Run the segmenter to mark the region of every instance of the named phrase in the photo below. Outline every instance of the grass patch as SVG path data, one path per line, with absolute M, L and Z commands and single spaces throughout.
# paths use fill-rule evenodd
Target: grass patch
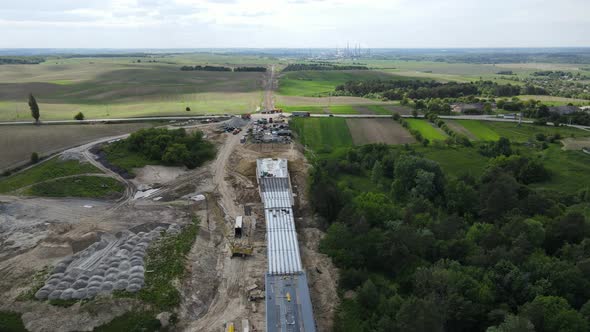
M 476 148 L 458 147 L 443 147 L 431 146 L 427 147 L 417 146 L 415 150 L 422 154 L 427 158 L 439 163 L 445 174 L 456 176 L 467 174 L 478 177 L 482 174 L 488 163 L 488 158 L 481 155 Z
M 5 332 L 24 332 L 29 331 L 25 327 L 22 320 L 20 313 L 13 312 L 9 311 L 0 311 L 0 331 Z
M 392 111 L 389 110 L 380 105 L 368 105 L 367 107 L 373 112 L 378 115 L 392 115 Z
M 58 158 L 54 158 L 48 161 L 17 174 L 7 178 L 0 180 L 0 193 L 6 193 L 38 182 L 45 181 L 66 176 L 90 173 L 102 173 L 96 167 L 88 163 L 81 163 L 76 160 L 71 160 L 63 161 Z
M 350 105 L 338 105 L 336 106 L 331 106 L 329 107 L 329 111 L 334 114 L 359 114 L 359 111 L 352 106 Z
M 474 135 L 478 140 L 491 141 L 495 141 L 499 139 L 500 135 L 491 129 L 480 121 L 462 120 L 455 120 L 458 124 L 462 126 Z
M 530 185 L 535 188 L 548 189 L 552 189 L 564 192 L 575 192 L 581 189 L 587 188 L 590 181 L 590 155 L 584 153 L 580 151 L 567 151 L 561 150 L 559 146 L 551 144 L 549 148 L 538 153 L 545 166 L 552 173 L 551 180 L 544 182 Z
M 52 267 L 46 265 L 43 269 L 35 273 L 32 277 L 31 283 L 31 287 L 27 290 L 18 295 L 17 300 L 19 301 L 23 301 L 36 300 L 35 295 L 37 291 L 45 285 L 45 282 L 51 273 Z
M 564 138 L 569 137 L 585 137 L 590 136 L 590 131 L 586 131 L 569 127 L 564 127 L 540 126 L 529 124 L 520 124 L 509 122 L 487 121 L 463 120 L 455 120 L 458 122 L 479 138 L 483 140 L 496 140 L 500 137 L 505 137 L 514 142 L 525 142 L 535 138 L 536 134 L 542 133 L 548 136 L 559 134 Z
M 430 122 L 424 120 L 416 119 L 406 119 L 410 126 L 410 128 L 419 131 L 423 137 L 431 141 L 436 140 L 444 140 L 448 137 L 437 128 L 433 126 Z
M 74 84 L 74 81 L 70 80 L 52 80 L 47 82 L 50 83 L 60 85 L 70 85 Z
M 90 176 L 80 176 L 69 178 L 61 179 L 54 181 L 45 182 L 36 184 L 25 190 L 25 194 L 34 196 L 55 197 L 76 197 L 99 198 L 105 198 L 118 197 L 123 192 L 124 187 L 120 182 L 113 178 L 108 177 Z
M 353 146 L 352 138 L 345 118 L 299 118 L 293 119 L 290 123 L 293 129 L 298 135 L 301 143 L 310 148 L 317 153 L 329 153 L 337 148 Z
M 117 317 L 108 323 L 97 327 L 92 330 L 95 332 L 111 332 L 126 331 L 133 332 L 137 331 L 148 332 L 162 331 L 160 321 L 156 319 L 153 313 L 144 311 L 132 311 Z
M 133 174 L 133 168 L 140 168 L 149 165 L 161 165 L 163 161 L 146 158 L 142 153 L 138 152 L 129 151 L 128 144 L 124 141 L 120 141 L 108 145 L 103 148 L 103 150 L 106 154 L 106 158 L 109 163 L 132 174 Z
M 173 281 L 184 276 L 185 270 L 186 256 L 190 250 L 196 238 L 199 228 L 199 219 L 193 216 L 191 224 L 184 227 L 178 235 L 166 235 L 157 242 L 148 248 L 146 262 L 145 285 L 138 293 L 131 293 L 124 291 L 113 292 L 115 296 L 122 297 L 135 298 L 151 305 L 153 309 L 159 312 L 164 311 L 169 311 L 179 305 L 180 301 L 180 293 L 173 284 Z

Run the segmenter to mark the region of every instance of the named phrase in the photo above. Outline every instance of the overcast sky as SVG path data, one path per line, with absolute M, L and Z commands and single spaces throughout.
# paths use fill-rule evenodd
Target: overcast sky
M 348 41 L 372 48 L 385 47 L 397 48 L 416 47 L 532 47 L 559 46 L 590 46 L 590 0 L 0 0 L 0 48 L 137 48 L 298 47 L 308 48 L 323 47 L 344 47 Z

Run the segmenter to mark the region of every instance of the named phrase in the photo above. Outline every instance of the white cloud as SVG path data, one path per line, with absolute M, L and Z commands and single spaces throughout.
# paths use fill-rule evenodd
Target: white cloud
M 497 0 L 491 1 L 469 0 L 216 0 L 90 0 L 81 1 L 61 0 L 24 0 L 16 1 L 0 0 L 7 3 L 0 6 L 0 47 L 20 47 L 23 39 L 34 38 L 44 43 L 43 47 L 77 47 L 82 44 L 94 43 L 95 47 L 114 47 L 116 42 L 132 47 L 329 47 L 342 46 L 346 41 L 359 42 L 372 47 L 486 47 L 509 46 L 590 46 L 590 1 L 584 0 Z M 162 34 L 169 38 L 153 38 Z

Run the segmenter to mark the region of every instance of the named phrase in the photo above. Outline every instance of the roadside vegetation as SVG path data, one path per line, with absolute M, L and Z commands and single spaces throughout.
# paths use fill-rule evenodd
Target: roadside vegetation
M 140 130 L 132 134 L 126 139 L 112 143 L 103 148 L 108 163 L 131 174 L 134 168 L 138 168 L 147 165 L 156 165 L 185 166 L 190 169 L 197 167 L 215 156 L 215 149 L 214 145 L 203 138 L 203 133 L 199 131 L 189 134 L 183 129 L 170 130 L 164 129 L 151 128 Z
M 50 160 L 28 169 L 24 171 L 8 177 L 0 179 L 0 193 L 5 193 L 13 191 L 23 187 L 29 186 L 41 182 L 63 177 L 82 174 L 97 174 L 102 172 L 89 163 L 81 163 L 77 160 L 61 160 L 58 158 L 54 158 Z

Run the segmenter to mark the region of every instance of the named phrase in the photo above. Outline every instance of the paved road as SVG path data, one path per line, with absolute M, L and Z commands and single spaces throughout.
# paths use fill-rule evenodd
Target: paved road
M 520 121 L 517 119 L 506 119 L 488 115 L 440 115 L 439 118 L 443 119 L 466 120 L 492 121 L 499 122 L 508 122 L 517 123 Z M 310 117 L 328 117 L 351 118 L 391 118 L 391 115 L 378 115 L 356 114 L 310 114 Z M 565 124 L 561 125 L 590 131 L 590 126 L 575 125 Z M 532 124 L 534 122 L 531 120 L 521 120 L 522 123 Z M 411 115 L 401 115 L 401 117 L 406 118 L 415 118 Z M 547 126 L 553 126 L 553 123 L 547 122 Z M 417 118 L 424 118 L 424 115 L 418 115 Z
M 41 125 L 54 124 L 82 124 L 99 123 L 108 122 L 112 123 L 119 122 L 135 122 L 158 121 L 185 120 L 196 120 L 214 118 L 226 118 L 234 115 L 226 114 L 224 115 L 211 115 L 189 116 L 174 116 L 150 117 L 128 118 L 105 118 L 99 119 L 77 120 L 55 120 L 41 121 Z M 32 121 L 5 121 L 0 123 L 0 125 L 29 125 L 35 123 Z

